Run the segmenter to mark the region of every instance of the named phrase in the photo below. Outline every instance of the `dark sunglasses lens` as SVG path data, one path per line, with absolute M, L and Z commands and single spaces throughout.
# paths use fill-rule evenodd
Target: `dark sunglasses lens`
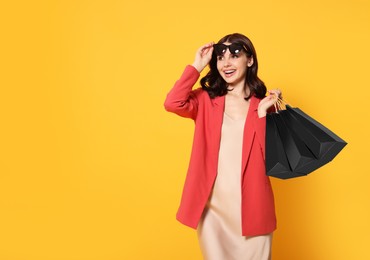
M 222 44 L 216 44 L 212 47 L 214 47 L 214 52 L 215 50 L 216 55 L 221 55 L 225 53 L 227 48 L 227 46 Z
M 229 47 L 230 53 L 235 54 L 237 54 L 241 52 L 243 48 L 242 45 L 238 44 L 231 44 Z

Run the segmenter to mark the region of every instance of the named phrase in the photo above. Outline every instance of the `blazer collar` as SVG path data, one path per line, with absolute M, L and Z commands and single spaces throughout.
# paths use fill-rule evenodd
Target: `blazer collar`
M 223 96 L 219 96 L 214 98 L 213 100 L 213 104 L 217 107 L 219 107 L 224 108 L 225 100 L 225 95 Z
M 249 109 L 253 111 L 256 111 L 258 109 L 259 99 L 254 96 L 252 96 L 250 100 L 250 107 Z

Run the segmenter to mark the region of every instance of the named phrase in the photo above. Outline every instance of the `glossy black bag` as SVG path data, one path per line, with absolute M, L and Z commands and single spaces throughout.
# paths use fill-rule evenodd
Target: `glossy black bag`
M 298 108 L 294 108 L 285 104 L 286 109 L 282 109 L 282 100 L 279 100 L 276 112 L 266 114 L 266 174 L 278 178 L 285 179 L 307 175 L 308 174 L 331 161 L 344 147 L 347 143 L 327 128 L 306 114 Z

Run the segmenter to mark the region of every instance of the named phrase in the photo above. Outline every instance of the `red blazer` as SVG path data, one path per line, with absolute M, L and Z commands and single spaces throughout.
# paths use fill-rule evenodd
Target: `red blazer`
M 187 175 L 183 190 L 181 202 L 177 214 L 177 219 L 182 223 L 196 229 L 213 187 L 214 182 L 217 175 L 218 157 L 225 100 L 225 96 L 211 99 L 206 91 L 199 89 L 191 90 L 201 74 L 192 66 L 188 65 L 180 78 L 168 94 L 164 104 L 166 110 L 177 114 L 183 117 L 192 118 L 195 122 L 195 128 L 192 151 Z M 265 135 L 266 117 L 258 118 L 257 110 L 260 99 L 252 97 L 250 101 L 250 105 L 245 124 L 242 157 L 241 185 L 242 199 L 241 207 L 242 217 L 242 235 L 247 236 L 261 235 L 270 233 L 276 229 L 276 222 L 274 198 L 270 181 L 265 170 Z

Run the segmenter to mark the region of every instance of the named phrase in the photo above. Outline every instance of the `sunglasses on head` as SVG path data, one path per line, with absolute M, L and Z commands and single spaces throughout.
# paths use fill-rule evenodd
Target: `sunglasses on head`
M 244 45 L 239 43 L 233 43 L 229 45 L 221 44 L 215 44 L 213 45 L 216 55 L 219 56 L 224 55 L 224 52 L 225 54 L 228 48 L 230 52 L 232 54 L 237 54 L 241 52 L 244 49 L 246 53 L 250 53 Z

